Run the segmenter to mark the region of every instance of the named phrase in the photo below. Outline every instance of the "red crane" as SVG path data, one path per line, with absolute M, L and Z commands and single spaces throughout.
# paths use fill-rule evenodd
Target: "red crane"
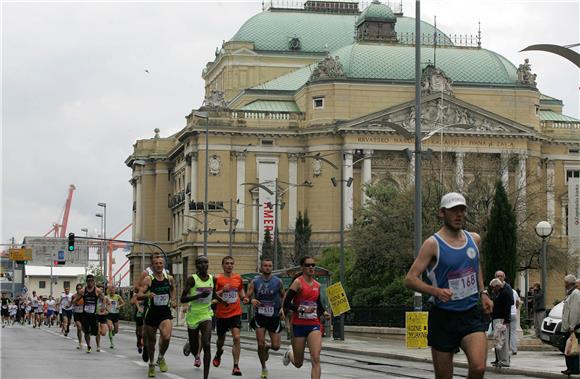
M 43 236 L 46 237 L 54 231 L 54 237 L 65 237 L 68 223 L 68 219 L 70 212 L 73 194 L 76 188 L 72 183 L 69 187 L 68 194 L 63 211 L 62 216 L 62 220 L 61 224 L 54 223 L 52 228 Z

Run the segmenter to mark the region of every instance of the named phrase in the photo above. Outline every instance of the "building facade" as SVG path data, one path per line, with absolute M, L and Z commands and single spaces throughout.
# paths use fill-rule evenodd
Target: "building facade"
M 203 252 L 203 216 L 206 158 L 208 162 L 208 254 L 212 270 L 218 271 L 222 257 L 233 252 L 239 272 L 256 272 L 263 235 L 277 224 L 279 238 L 286 250 L 291 249 L 297 213 L 307 210 L 313 227 L 312 239 L 319 247 L 338 243 L 340 232 L 340 188 L 333 186 L 331 179 L 352 178 L 351 185 L 344 188 L 344 223 L 348 229 L 365 199 L 364 186 L 388 176 L 400 183 L 412 183 L 414 172 L 415 79 L 414 66 L 414 20 L 376 1 L 360 11 L 356 1 L 307 1 L 302 10 L 271 7 L 248 20 L 203 69 L 206 97 L 203 106 L 191 112 L 182 131 L 162 138 L 157 129 L 153 138 L 138 140 L 125 163 L 132 171 L 134 240 L 155 241 L 167 251 L 172 263 L 183 263 L 183 277 L 194 272 L 194 258 Z M 580 174 L 580 121 L 562 114 L 563 102 L 538 91 L 535 77 L 527 60 L 516 66 L 500 55 L 482 47 L 480 38 L 453 38 L 422 21 L 422 55 L 434 59 L 423 65 L 421 115 L 424 146 L 437 161 L 440 179 L 461 192 L 483 171 L 492 182 L 498 177 L 519 198 L 518 217 L 525 218 L 530 206 L 555 227 L 552 241 L 575 255 L 577 251 L 568 234 L 568 182 Z M 135 246 L 130 254 L 132 279 L 148 264 L 149 249 Z

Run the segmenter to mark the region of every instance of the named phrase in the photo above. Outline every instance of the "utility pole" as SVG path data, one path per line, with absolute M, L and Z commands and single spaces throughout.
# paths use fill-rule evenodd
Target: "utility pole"
M 12 298 L 16 297 L 15 296 L 15 264 L 16 264 L 14 260 L 11 260 L 12 268 Z M 13 237 L 11 238 L 12 246 L 14 249 L 15 247 L 15 238 Z
M 229 252 L 229 256 L 233 256 L 232 250 L 233 238 L 233 201 L 230 197 L 229 206 L 229 245 L 228 250 Z

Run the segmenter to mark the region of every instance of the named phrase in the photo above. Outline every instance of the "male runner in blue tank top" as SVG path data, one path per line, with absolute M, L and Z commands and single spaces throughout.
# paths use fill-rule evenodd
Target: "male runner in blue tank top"
M 281 328 L 281 322 L 284 318 L 284 313 L 281 305 L 285 294 L 282 281 L 277 277 L 272 275 L 273 264 L 271 259 L 263 259 L 261 262 L 261 275 L 256 277 L 250 282 L 246 296 L 243 300 L 244 304 L 248 304 L 250 300 L 254 308 L 254 317 L 253 321 L 258 347 L 258 354 L 262 367 L 261 378 L 268 378 L 268 371 L 266 365 L 269 355 L 269 348 L 275 351 L 279 350 L 281 338 L 280 334 Z M 268 330 L 270 338 L 270 344 L 266 344 L 266 330 Z
M 442 197 L 438 214 L 444 224 L 440 230 L 424 242 L 405 279 L 405 284 L 408 288 L 431 296 L 432 307 L 429 313 L 428 344 L 431 346 L 435 377 L 439 379 L 451 379 L 453 375 L 453 356 L 456 349 L 462 347 L 468 359 L 468 379 L 476 379 L 483 378 L 486 366 L 487 352 L 487 342 L 485 331 L 484 313 L 491 313 L 493 304 L 484 288 L 479 253 L 480 235 L 463 230 L 467 209 L 465 198 L 461 194 L 452 192 Z M 431 284 L 422 282 L 420 275 L 425 271 Z M 482 308 L 478 307 L 481 299 Z

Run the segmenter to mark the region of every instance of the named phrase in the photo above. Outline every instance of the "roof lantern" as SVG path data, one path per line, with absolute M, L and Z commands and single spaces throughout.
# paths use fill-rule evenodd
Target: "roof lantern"
M 395 14 L 389 6 L 381 3 L 377 0 L 374 0 L 359 16 L 356 21 L 357 37 L 357 41 L 377 41 L 396 42 L 397 40 L 395 29 L 395 25 L 397 21 Z

